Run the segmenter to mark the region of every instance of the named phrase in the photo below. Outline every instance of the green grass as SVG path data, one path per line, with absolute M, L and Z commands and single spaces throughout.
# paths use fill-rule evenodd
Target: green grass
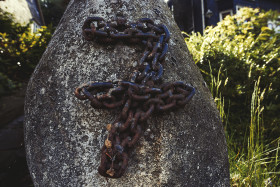
M 227 80 L 220 80 L 220 71 L 222 67 L 221 66 L 217 77 L 213 76 L 211 66 L 209 62 L 211 81 L 209 85 L 218 109 L 225 128 L 225 132 L 227 140 L 230 166 L 230 174 L 231 186 L 276 186 L 280 186 L 279 156 L 280 142 L 280 137 L 272 142 L 267 142 L 263 136 L 263 132 L 265 131 L 263 123 L 263 113 L 265 109 L 262 105 L 262 102 L 266 95 L 266 90 L 261 90 L 259 87 L 261 80 L 261 78 L 255 81 L 254 90 L 251 99 L 251 118 L 249 127 L 244 134 L 246 135 L 242 137 L 238 137 L 237 129 L 233 129 L 236 125 L 229 122 L 227 117 L 231 111 L 224 112 L 225 101 L 219 89 L 227 84 Z

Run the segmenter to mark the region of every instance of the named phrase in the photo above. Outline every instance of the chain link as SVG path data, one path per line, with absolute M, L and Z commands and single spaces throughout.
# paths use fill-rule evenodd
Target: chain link
M 89 100 L 92 107 L 97 108 L 106 108 L 110 109 L 123 107 L 121 113 L 113 123 L 107 125 L 108 136 L 107 137 L 101 151 L 101 162 L 98 171 L 103 177 L 117 178 L 121 177 L 124 173 L 127 167 L 129 153 L 131 149 L 137 142 L 146 128 L 146 122 L 150 115 L 155 112 L 162 112 L 179 108 L 183 108 L 195 93 L 194 87 L 179 81 L 171 83 L 166 83 L 154 87 L 159 81 L 163 73 L 163 68 L 162 63 L 164 63 L 165 57 L 168 50 L 168 42 L 170 38 L 170 34 L 166 26 L 161 24 L 155 24 L 154 21 L 148 18 L 142 18 L 135 22 L 129 22 L 123 17 L 118 17 L 110 22 L 106 22 L 102 17 L 90 17 L 86 19 L 82 28 L 83 34 L 86 40 L 92 40 L 103 43 L 113 43 L 120 40 L 132 43 L 143 43 L 145 47 L 143 55 L 139 61 L 136 70 L 131 73 L 130 81 L 102 82 L 89 82 L 78 87 L 75 91 L 75 96 L 81 100 Z

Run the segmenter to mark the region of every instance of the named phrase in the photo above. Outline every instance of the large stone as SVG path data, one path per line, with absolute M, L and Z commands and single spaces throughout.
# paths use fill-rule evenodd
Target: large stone
M 117 1 L 101 0 L 72 0 L 69 5 L 47 49 L 37 67 L 28 85 L 25 107 L 25 139 L 28 164 L 35 186 L 229 186 L 229 168 L 225 138 L 222 125 L 215 105 L 207 87 L 198 69 L 191 58 L 180 32 L 164 2 L 156 0 L 121 0 Z M 129 20 L 133 21 L 143 17 L 148 17 L 166 25 L 171 32 L 170 48 L 166 58 L 163 78 L 164 82 L 180 80 L 190 83 L 196 88 L 197 93 L 185 108 L 159 115 L 154 115 L 148 120 L 149 126 L 131 156 L 127 170 L 124 176 L 119 179 L 107 179 L 99 175 L 97 171 L 100 161 L 100 150 L 106 137 L 106 125 L 114 120 L 119 111 L 115 110 L 110 111 L 91 108 L 88 102 L 79 100 L 73 96 L 74 89 L 82 83 L 89 81 L 103 81 L 115 79 L 122 79 L 127 80 L 143 50 L 142 46 L 132 45 L 128 46 L 120 43 L 115 45 L 102 45 L 84 40 L 81 33 L 81 28 L 84 20 L 89 16 L 100 16 L 107 19 L 119 12 L 123 13 Z

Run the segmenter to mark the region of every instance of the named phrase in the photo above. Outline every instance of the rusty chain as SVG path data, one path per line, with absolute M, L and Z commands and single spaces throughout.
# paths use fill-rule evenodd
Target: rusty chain
M 152 113 L 165 111 L 178 108 L 183 108 L 195 93 L 195 89 L 191 86 L 182 82 L 165 83 L 154 87 L 159 81 L 163 73 L 163 64 L 168 48 L 168 42 L 170 38 L 170 34 L 166 26 L 161 24 L 155 24 L 150 18 L 143 18 L 138 20 L 138 22 L 128 22 L 124 17 L 117 17 L 110 22 L 106 22 L 102 17 L 90 17 L 86 19 L 82 28 L 83 34 L 86 40 L 92 40 L 103 43 L 112 43 L 120 40 L 132 43 L 144 43 L 145 49 L 142 58 L 138 61 L 137 69 L 131 74 L 130 81 L 102 82 L 89 82 L 78 87 L 75 91 L 75 96 L 81 100 L 89 100 L 92 107 L 97 108 L 106 108 L 110 109 L 123 107 L 121 113 L 113 123 L 107 125 L 108 136 L 107 137 L 101 151 L 101 162 L 98 171 L 103 177 L 118 178 L 123 175 L 128 164 L 128 157 L 132 147 L 136 144 L 144 130 L 147 128 L 146 123 L 147 119 Z

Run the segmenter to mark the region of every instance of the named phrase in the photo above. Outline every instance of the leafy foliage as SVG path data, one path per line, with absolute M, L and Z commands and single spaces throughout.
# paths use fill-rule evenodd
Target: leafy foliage
M 279 94 L 280 86 L 280 34 L 271 29 L 267 25 L 268 21 L 275 20 L 280 16 L 279 12 L 274 11 L 262 12 L 258 9 L 243 8 L 236 15 L 227 17 L 215 27 L 208 27 L 203 36 L 198 33 L 193 33 L 186 38 L 186 42 L 191 53 L 196 63 L 201 70 L 207 83 L 211 83 L 210 69 L 209 62 L 212 68 L 213 75 L 217 76 L 220 68 L 220 79 L 222 80 L 220 90 L 225 100 L 225 110 L 230 110 L 229 122 L 235 125 L 235 129 L 244 129 L 244 123 L 250 122 L 250 99 L 254 89 L 254 83 L 261 75 L 260 89 L 267 89 L 267 97 L 264 99 L 265 111 L 264 110 L 266 128 L 275 129 L 268 133 L 274 133 L 274 138 L 280 131 L 275 126 L 280 122 L 279 118 L 280 102 Z M 230 102 L 230 106 L 226 105 Z M 266 134 L 268 136 L 273 134 Z
M 280 36 L 279 29 L 280 24 L 279 19 L 280 13 L 275 11 L 262 12 L 257 9 L 243 8 L 236 15 L 227 17 L 215 27 L 208 27 L 203 36 L 198 33 L 191 33 L 185 40 L 192 55 L 196 63 L 200 69 L 212 93 L 218 108 L 225 127 L 225 131 L 227 139 L 230 165 L 231 181 L 231 186 L 278 186 L 279 182 L 280 168 L 279 154 L 280 146 L 280 130 L 278 127 L 280 120 L 279 112 L 280 106 L 279 92 L 280 84 Z M 269 28 L 267 23 L 274 23 L 278 28 Z
M 29 24 L 26 26 L 21 26 L 20 24 L 13 22 L 13 17 L 11 14 L 0 11 L 0 23 L 1 27 L 0 32 L 0 95 L 7 94 L 11 92 L 14 88 L 19 87 L 21 83 L 26 82 L 29 78 L 40 58 L 46 47 L 51 37 L 50 28 L 44 27 L 40 29 L 35 33 L 31 33 Z

